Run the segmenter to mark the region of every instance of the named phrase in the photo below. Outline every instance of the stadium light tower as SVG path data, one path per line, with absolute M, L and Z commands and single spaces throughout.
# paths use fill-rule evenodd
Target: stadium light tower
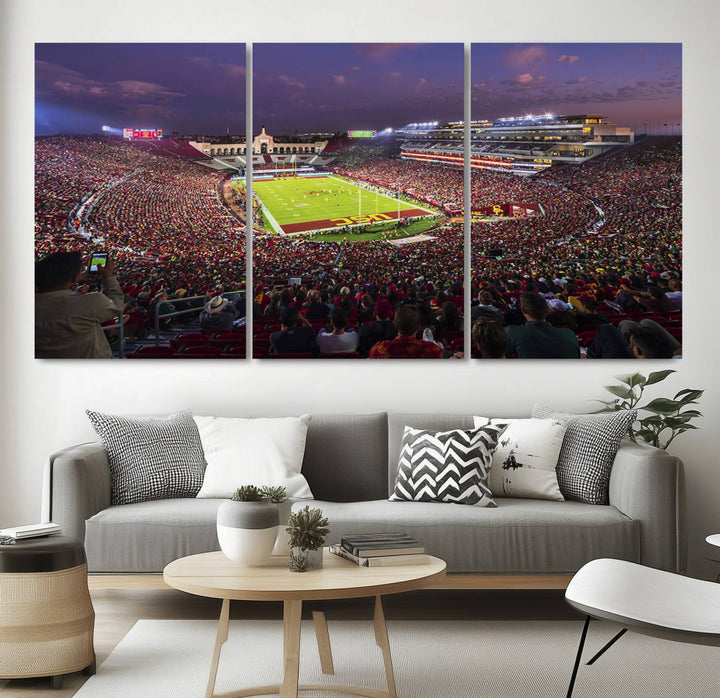
M 102 131 L 106 132 L 111 130 L 111 127 L 107 125 L 102 125 Z

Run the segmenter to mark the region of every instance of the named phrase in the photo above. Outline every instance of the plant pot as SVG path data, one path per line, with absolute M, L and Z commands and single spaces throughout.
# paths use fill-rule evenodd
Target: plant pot
M 275 545 L 271 555 L 275 556 L 288 556 L 290 552 L 289 535 L 287 532 L 288 520 L 291 514 L 292 502 L 288 500 L 284 502 L 276 504 L 279 512 L 279 525 L 278 525 Z
M 221 549 L 228 558 L 242 565 L 251 566 L 261 565 L 267 561 L 271 554 L 276 541 L 279 517 L 277 505 L 267 501 L 249 502 L 226 500 L 220 505 L 217 515 L 217 534 Z
M 311 550 L 298 547 L 293 547 L 291 550 L 291 557 L 305 557 L 305 563 L 303 571 L 308 571 L 314 569 L 318 569 L 323 567 L 323 549 Z

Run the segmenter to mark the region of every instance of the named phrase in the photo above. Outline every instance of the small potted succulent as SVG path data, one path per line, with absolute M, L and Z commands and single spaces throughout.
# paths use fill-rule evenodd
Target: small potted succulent
M 291 549 L 289 566 L 291 571 L 300 572 L 321 567 L 323 555 L 322 546 L 329 531 L 327 518 L 323 517 L 321 509 L 306 507 L 290 515 L 288 522 L 287 532 L 289 536 L 289 544 Z
M 267 491 L 271 490 L 275 499 L 279 498 L 279 488 L 259 488 L 253 485 L 245 485 L 237 489 L 234 496 L 220 505 L 217 516 L 217 534 L 221 549 L 228 558 L 240 564 L 250 566 L 263 564 L 272 553 L 277 540 L 279 520 L 278 505 L 272 501 Z

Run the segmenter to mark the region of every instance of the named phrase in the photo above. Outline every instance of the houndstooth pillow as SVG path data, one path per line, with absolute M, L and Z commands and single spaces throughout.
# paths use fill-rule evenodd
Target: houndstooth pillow
M 563 420 L 567 422 L 567 428 L 557 464 L 557 473 L 560 490 L 566 499 L 571 499 L 593 504 L 608 504 L 608 493 L 610 474 L 615 456 L 621 440 L 637 417 L 635 410 L 603 414 L 583 414 L 579 415 L 559 413 L 543 405 L 534 405 L 532 412 L 532 418 Z
M 189 410 L 179 412 L 164 418 L 140 418 L 108 415 L 86 410 L 92 426 L 100 437 L 107 452 L 111 478 L 112 505 L 116 505 L 168 498 L 195 497 L 202 484 L 205 467 L 205 460 L 197 427 Z
M 468 430 L 458 429 L 441 432 L 433 432 L 405 426 L 401 448 L 398 470 L 394 490 L 389 499 L 394 500 L 447 502 L 488 507 L 496 507 L 487 480 L 493 450 L 503 427 L 487 425 L 478 429 Z

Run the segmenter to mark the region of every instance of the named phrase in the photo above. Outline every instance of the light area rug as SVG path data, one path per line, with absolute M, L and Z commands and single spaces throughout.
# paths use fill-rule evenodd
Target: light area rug
M 430 622 L 390 621 L 388 627 L 399 698 L 556 698 L 565 697 L 582 628 L 582 622 L 516 621 L 434 621 Z M 215 621 L 139 620 L 96 672 L 75 695 L 81 698 L 202 698 L 206 687 L 216 632 Z M 628 633 L 592 666 L 581 665 L 574 693 L 575 698 L 603 697 L 660 698 L 718 698 L 720 694 L 720 649 L 659 640 Z M 300 684 L 343 684 L 385 690 L 382 655 L 374 640 L 371 621 L 328 621 L 336 674 L 331 676 L 322 675 L 312 623 L 304 620 L 301 639 Z M 280 621 L 231 621 L 228 640 L 223 647 L 215 690 L 219 693 L 255 686 L 281 683 L 282 626 Z M 619 630 L 617 625 L 592 621 L 583 659 L 587 660 Z M 341 698 L 345 694 L 309 691 L 299 694 L 303 698 Z

